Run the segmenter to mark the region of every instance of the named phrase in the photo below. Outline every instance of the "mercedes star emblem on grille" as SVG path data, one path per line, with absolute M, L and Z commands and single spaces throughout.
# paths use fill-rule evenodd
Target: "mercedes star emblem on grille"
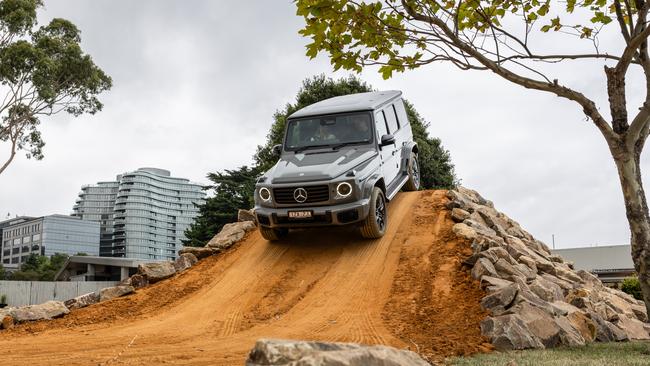
M 307 191 L 303 188 L 298 188 L 294 190 L 293 196 L 295 201 L 299 203 L 304 203 L 307 199 Z

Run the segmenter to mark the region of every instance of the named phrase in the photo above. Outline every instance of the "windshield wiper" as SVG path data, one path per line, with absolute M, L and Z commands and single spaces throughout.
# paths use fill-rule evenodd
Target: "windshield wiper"
M 303 146 L 294 150 L 294 153 L 297 154 L 306 150 L 318 148 L 323 148 L 331 146 L 329 145 L 313 145 L 309 146 Z
M 343 147 L 356 144 L 365 143 L 369 141 L 365 141 L 361 140 L 363 141 L 356 141 L 348 142 L 332 145 L 331 146 L 332 150 L 338 150 Z

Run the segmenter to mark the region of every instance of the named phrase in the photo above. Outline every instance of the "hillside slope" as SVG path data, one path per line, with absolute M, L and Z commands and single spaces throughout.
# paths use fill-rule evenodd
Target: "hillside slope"
M 294 232 L 282 243 L 268 243 L 255 231 L 227 253 L 205 259 L 189 270 L 170 279 L 140 290 L 135 294 L 78 310 L 63 318 L 52 321 L 27 324 L 0 334 L 4 362 L 13 365 L 53 364 L 65 365 L 126 363 L 136 365 L 161 364 L 242 364 L 256 339 L 263 337 L 384 344 L 413 350 L 430 359 L 484 351 L 491 347 L 480 334 L 479 322 L 488 315 L 479 307 L 480 299 L 485 295 L 460 262 L 471 254 L 469 246 L 454 235 L 445 191 L 424 191 L 399 194 L 389 205 L 390 222 L 386 235 L 377 241 L 362 240 L 355 231 L 348 229 L 323 229 Z

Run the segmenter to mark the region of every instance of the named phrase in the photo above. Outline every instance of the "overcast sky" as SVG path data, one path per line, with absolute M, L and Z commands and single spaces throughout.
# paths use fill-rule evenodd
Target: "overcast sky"
M 100 97 L 106 106 L 98 115 L 75 118 L 64 114 L 43 121 L 42 130 L 46 144 L 42 161 L 27 160 L 22 152 L 0 178 L 0 216 L 70 213 L 81 185 L 114 178 L 117 174 L 146 166 L 170 169 L 173 175 L 207 184 L 206 173 L 250 164 L 256 146 L 264 141 L 275 110 L 292 101 L 303 79 L 321 73 L 335 77 L 347 76 L 345 72 L 334 73 L 325 55 L 311 61 L 303 55 L 306 41 L 297 34 L 302 24 L 291 1 L 186 1 L 46 0 L 41 23 L 58 16 L 72 20 L 82 31 L 83 48 L 113 79 L 113 89 Z M 383 81 L 374 68 L 359 75 L 377 89 L 400 89 L 430 123 L 429 134 L 439 137 L 450 152 L 463 185 L 477 190 L 539 239 L 550 245 L 554 233 L 557 248 L 629 243 L 629 233 L 615 167 L 602 137 L 577 106 L 553 96 L 512 85 L 486 72 L 463 72 L 445 64 L 435 64 Z M 606 109 L 602 65 L 589 68 L 576 62 L 553 70 L 559 80 L 584 92 Z M 639 73 L 628 82 L 632 103 L 641 95 Z M 8 155 L 8 144 L 0 144 L 0 159 Z M 647 158 L 642 167 L 648 172 Z

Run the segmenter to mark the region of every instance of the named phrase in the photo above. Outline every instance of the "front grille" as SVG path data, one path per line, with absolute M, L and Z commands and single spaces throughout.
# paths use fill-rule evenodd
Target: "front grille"
M 294 198 L 294 191 L 299 188 L 304 188 L 307 193 L 307 198 L 304 204 L 311 203 L 323 202 L 329 200 L 329 185 L 317 185 L 319 186 L 290 187 L 278 188 L 274 188 L 273 191 L 274 197 L 276 202 L 282 204 L 295 204 L 299 203 Z

